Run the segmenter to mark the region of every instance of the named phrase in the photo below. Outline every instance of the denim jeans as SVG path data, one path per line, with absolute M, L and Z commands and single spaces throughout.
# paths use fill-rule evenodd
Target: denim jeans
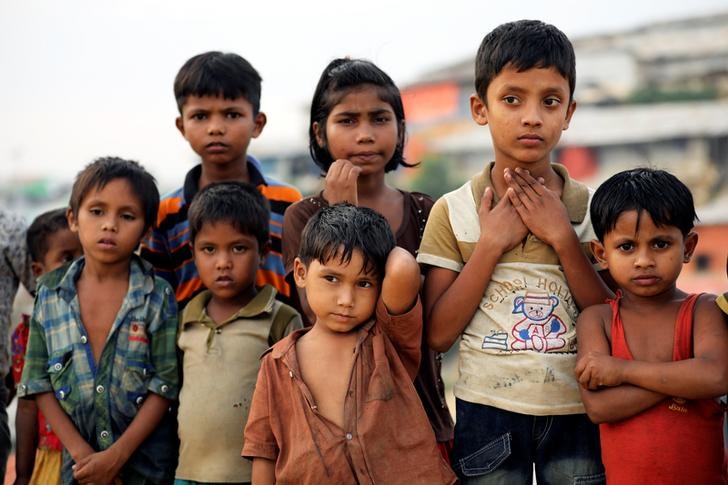
M 484 405 L 456 399 L 456 414 L 455 437 L 452 465 L 464 485 L 475 484 L 532 484 L 535 469 L 537 484 L 601 484 L 605 482 L 604 470 L 601 460 L 598 427 L 590 422 L 585 414 L 551 416 L 534 416 L 515 413 Z

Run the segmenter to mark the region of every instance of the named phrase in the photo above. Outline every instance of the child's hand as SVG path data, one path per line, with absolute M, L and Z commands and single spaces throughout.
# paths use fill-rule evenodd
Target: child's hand
M 513 171 L 507 168 L 504 173 L 504 178 L 509 187 L 507 194 L 511 202 L 529 231 L 545 243 L 553 247 L 560 237 L 573 231 L 566 208 L 556 193 L 545 186 L 542 181 L 532 177 L 528 171 L 518 168 Z
M 106 450 L 94 453 L 76 462 L 73 466 L 73 478 L 83 485 L 91 484 L 96 485 L 120 484 L 121 482 L 118 476 L 124 463 L 123 459 L 113 446 Z
M 580 357 L 575 368 L 575 372 L 578 382 L 584 387 L 591 390 L 596 390 L 605 386 L 609 387 L 621 385 L 623 382 L 623 368 L 627 361 L 617 358 L 612 357 L 606 354 L 599 352 L 591 351 Z
M 528 229 L 519 216 L 507 194 L 491 210 L 494 193 L 491 187 L 487 187 L 484 192 L 479 211 L 479 219 L 481 231 L 480 240 L 486 241 L 500 250 L 501 254 L 506 252 L 514 247 L 522 241 L 528 233 Z M 513 191 L 508 189 L 507 193 Z
M 420 287 L 420 268 L 413 256 L 407 251 L 400 247 L 395 247 L 390 253 L 386 262 L 381 294 L 383 301 L 389 312 L 394 315 L 402 314 L 411 309 L 419 293 Z
M 329 168 L 326 175 L 323 196 L 326 201 L 331 205 L 342 202 L 348 202 L 354 205 L 358 205 L 357 180 L 362 168 L 353 164 L 348 160 L 344 159 L 340 159 L 333 162 Z

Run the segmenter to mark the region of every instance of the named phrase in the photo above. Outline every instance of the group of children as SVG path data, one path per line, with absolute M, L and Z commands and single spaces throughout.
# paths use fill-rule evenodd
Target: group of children
M 154 180 L 138 163 L 109 157 L 92 162 L 76 176 L 68 209 L 39 217 L 27 233 L 34 273 L 40 276 L 32 317 L 15 332 L 13 372 L 20 373 L 16 483 L 52 483 L 40 470 L 53 463 L 63 484 L 348 483 L 532 483 L 585 483 L 681 483 L 726 483 L 720 397 L 728 392 L 728 326 L 714 295 L 687 295 L 676 288 L 676 279 L 697 245 L 691 193 L 677 178 L 661 170 L 637 169 L 615 175 L 594 192 L 551 161 L 551 153 L 575 112 L 573 46 L 561 31 L 537 20 L 502 24 L 485 37 L 476 56 L 476 92 L 469 100 L 474 121 L 490 128 L 496 159 L 460 188 L 438 199 L 389 186 L 384 174 L 401 166 L 414 166 L 404 159 L 405 117 L 400 93 L 391 78 L 368 60 L 336 59 L 325 68 L 313 96 L 309 129 L 311 155 L 325 178 L 322 192 L 305 198 L 294 188 L 263 175 L 258 161 L 247 153 L 249 142 L 262 133 L 267 118 L 260 108 L 260 75 L 239 55 L 210 52 L 190 58 L 173 83 L 180 115 L 175 124 L 202 162 L 187 173 L 183 187 L 160 199 Z M 460 342 L 455 425 L 445 401 L 438 354 Z

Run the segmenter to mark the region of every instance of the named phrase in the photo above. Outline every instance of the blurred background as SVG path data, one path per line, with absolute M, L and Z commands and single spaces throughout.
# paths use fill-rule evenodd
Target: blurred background
M 728 289 L 725 272 L 728 235 L 728 4 L 723 0 L 639 2 L 620 0 L 593 2 L 564 0 L 495 2 L 462 0 L 405 2 L 275 1 L 262 2 L 124 1 L 0 1 L 0 6 L 0 107 L 0 204 L 30 220 L 40 212 L 66 203 L 74 175 L 97 155 L 116 155 L 141 161 L 158 180 L 162 193 L 176 188 L 197 158 L 173 126 L 177 111 L 171 87 L 175 74 L 188 57 L 209 50 L 233 51 L 247 58 L 263 77 L 262 109 L 270 120 L 260 138 L 251 142 L 250 153 L 261 158 L 266 173 L 298 186 L 305 195 L 317 190 L 321 181 L 307 151 L 308 104 L 321 71 L 334 56 L 367 57 L 389 73 L 402 90 L 408 124 L 407 159 L 422 162 L 418 168 L 391 173 L 393 184 L 437 196 L 461 184 L 494 157 L 489 133 L 470 119 L 468 97 L 473 91 L 473 58 L 482 37 L 501 22 L 534 17 L 556 25 L 571 38 L 577 54 L 577 111 L 553 158 L 568 167 L 572 176 L 595 187 L 614 172 L 641 165 L 669 170 L 691 186 L 698 208 L 700 241 L 694 259 L 683 271 L 679 284 L 684 290 L 722 292 Z M 21 293 L 17 307 L 28 311 L 31 300 Z

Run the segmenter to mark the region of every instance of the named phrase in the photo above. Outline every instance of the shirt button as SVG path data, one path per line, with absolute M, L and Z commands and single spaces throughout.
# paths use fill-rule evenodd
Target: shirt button
M 86 344 L 87 342 L 87 337 L 84 335 L 82 335 L 80 339 L 82 344 Z
M 53 367 L 55 371 L 60 371 L 62 368 L 62 364 L 58 363 L 55 363 Z
M 103 439 L 105 439 L 109 437 L 109 432 L 105 430 L 103 430 L 102 432 L 101 430 L 100 437 Z
M 139 405 L 143 402 L 143 398 L 144 397 L 140 396 L 138 397 L 137 397 L 136 401 L 135 401 L 137 405 Z
M 103 385 L 98 385 L 96 388 L 96 392 L 99 394 L 103 393 L 105 389 Z
M 160 387 L 161 392 L 163 393 L 167 393 L 169 389 L 168 385 L 164 384 Z
M 59 390 L 58 392 L 58 396 L 60 400 L 63 400 L 65 397 L 65 392 L 63 390 Z
M 346 433 L 345 438 L 346 436 L 346 439 L 350 441 L 353 437 L 351 433 Z

